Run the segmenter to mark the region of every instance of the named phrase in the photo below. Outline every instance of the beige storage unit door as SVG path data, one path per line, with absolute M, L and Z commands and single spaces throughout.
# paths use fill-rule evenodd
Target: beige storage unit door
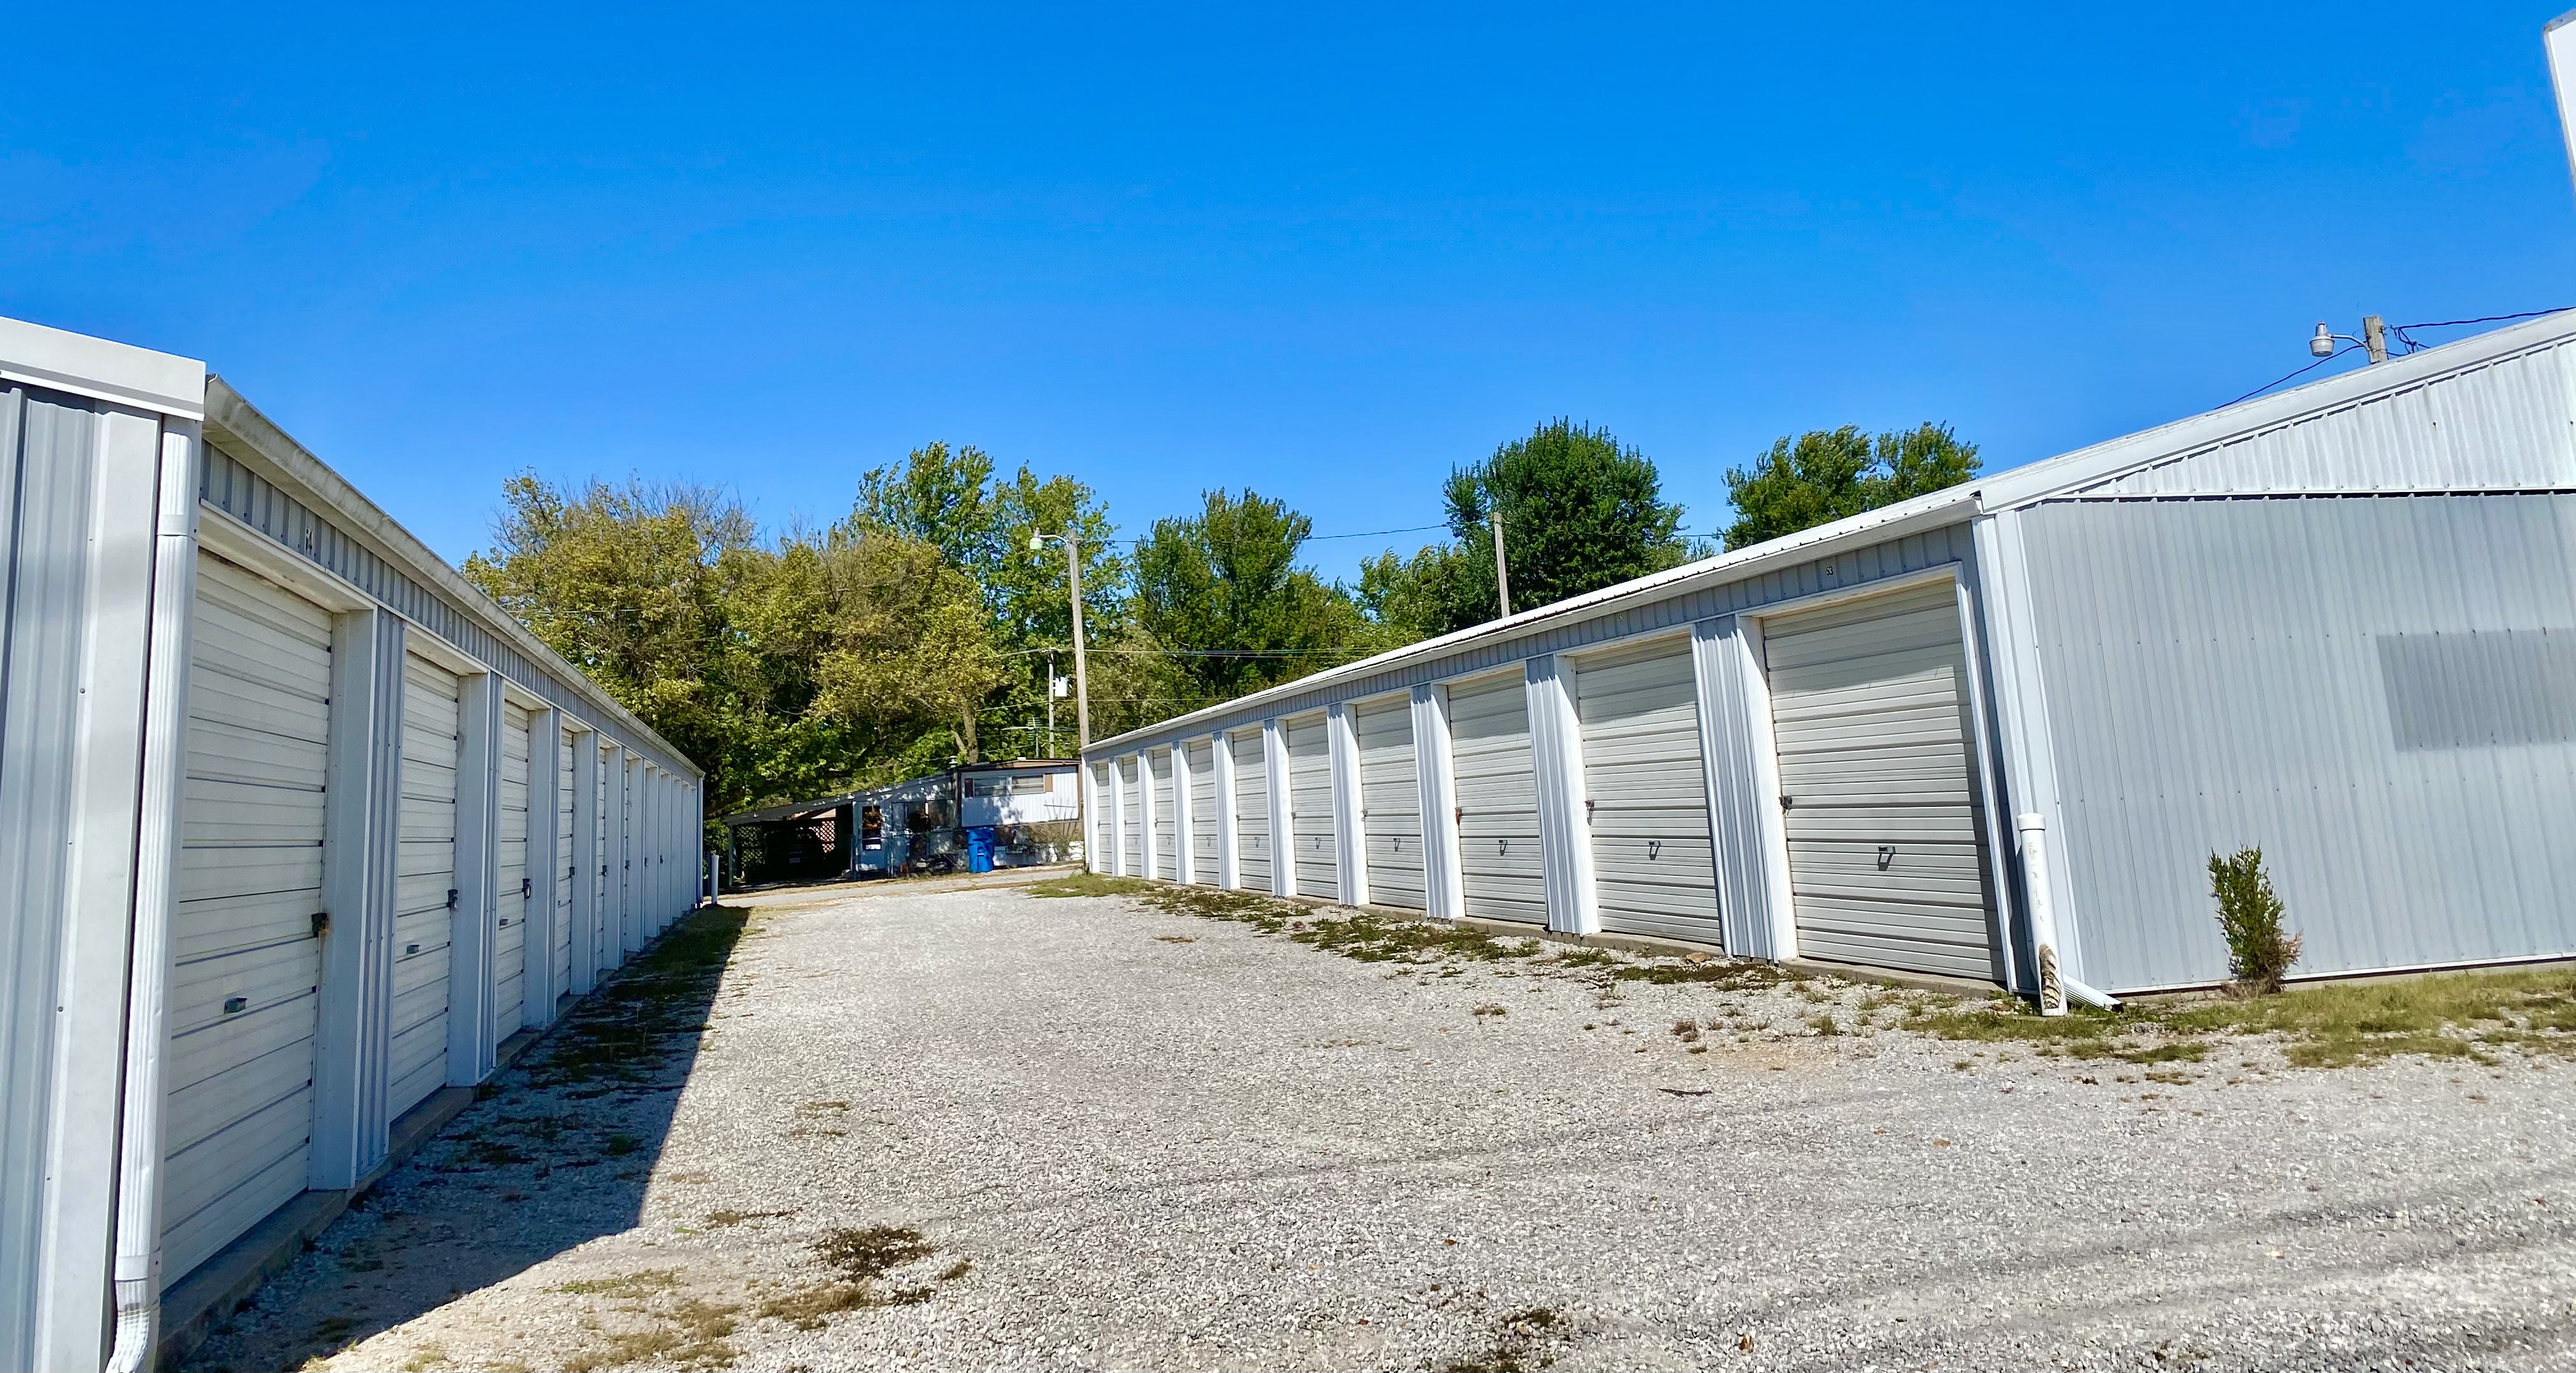
M 1980 979 L 1996 975 L 1989 938 L 1991 904 L 1971 771 L 1965 659 L 1953 586 L 1946 581 L 1764 621 L 1763 644 L 1772 698 L 1799 952 L 1805 957 Z
M 1111 765 L 1107 760 L 1091 764 L 1092 788 L 1089 810 L 1091 833 L 1087 859 L 1091 871 L 1103 873 L 1113 872 L 1114 818 L 1112 812 L 1112 786 Z
M 458 893 L 455 867 L 460 714 L 458 678 L 418 655 L 406 655 L 400 782 L 400 825 L 396 873 L 395 961 L 389 1111 L 396 1118 L 444 1085 L 448 1032 L 451 910 Z
M 1371 903 L 1415 909 L 1425 909 L 1422 819 L 1409 700 L 1399 699 L 1355 709 L 1353 723 L 1361 773 L 1362 819 L 1368 895 Z
M 1609 653 L 1577 664 L 1575 689 L 1598 914 L 1603 930 L 1715 943 L 1722 940 L 1691 642 L 1687 636 Z
M 1450 689 L 1451 766 L 1455 788 L 1463 907 L 1468 916 L 1546 924 L 1547 914 L 1537 802 L 1537 781 L 1528 725 L 1525 683 L 1517 672 Z
M 1196 885 L 1215 885 L 1219 878 L 1220 821 L 1213 750 L 1210 742 L 1202 740 L 1183 745 L 1191 805 L 1192 880 Z
M 494 1043 L 504 1040 L 523 1026 L 522 993 L 525 981 L 524 940 L 529 913 L 533 908 L 534 881 L 528 867 L 530 831 L 530 716 L 524 708 L 505 700 L 502 706 L 501 768 L 498 786 L 495 909 L 499 920 L 495 936 L 493 1019 Z
M 1226 744 L 1233 753 L 1238 883 L 1241 889 L 1264 892 L 1272 891 L 1273 873 L 1268 780 L 1264 730 L 1257 726 L 1229 733 Z
M 1284 722 L 1288 758 L 1293 894 L 1335 900 L 1340 898 L 1328 719 L 1318 714 Z
M 1121 875 L 1144 876 L 1143 850 L 1143 795 L 1138 758 L 1133 754 L 1116 760 L 1119 780 L 1122 857 Z
M 1178 871 L 1178 857 L 1176 829 L 1174 759 L 1172 749 L 1160 749 L 1146 754 L 1152 785 L 1154 848 L 1152 877 L 1175 881 Z
M 554 915 L 549 932 L 553 941 L 551 985 L 560 993 L 570 988 L 574 875 L 578 859 L 575 848 L 576 789 L 578 780 L 576 748 L 588 746 L 588 735 L 565 730 L 558 753 L 559 771 L 557 788 L 556 841 L 553 851 L 559 860 L 553 871 Z
M 329 613 L 210 555 L 200 555 L 188 692 L 187 768 L 168 1004 L 166 1160 L 162 1214 L 166 1281 L 177 1280 L 305 1188 L 308 1175 L 320 954 L 314 916 L 325 909 L 322 890 L 331 659 Z

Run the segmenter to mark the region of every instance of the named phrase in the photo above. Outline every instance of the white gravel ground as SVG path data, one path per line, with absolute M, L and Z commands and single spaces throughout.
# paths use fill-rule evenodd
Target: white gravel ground
M 1612 984 L 1597 971 L 1479 963 L 1449 977 L 1337 957 L 1237 924 L 1153 911 L 1121 898 L 1041 899 L 1014 890 L 888 891 L 764 906 L 734 953 L 701 1043 L 631 1090 L 511 1088 L 471 1111 L 195 1356 L 199 1368 L 383 1368 L 721 1365 L 748 1369 L 991 1368 L 2568 1368 L 2576 1364 L 2576 1156 L 2566 1063 L 2546 1058 L 2290 1070 L 2269 1046 L 2238 1043 L 2172 1077 L 1850 1027 L 1868 987 L 1835 987 L 1829 1006 L 1780 990 Z M 837 1228 L 916 1227 L 932 1251 L 875 1280 L 871 1304 L 793 1323 L 758 1310 L 832 1280 L 811 1246 Z M 1678 1017 L 1718 1021 L 1695 1054 L 1670 1028 Z

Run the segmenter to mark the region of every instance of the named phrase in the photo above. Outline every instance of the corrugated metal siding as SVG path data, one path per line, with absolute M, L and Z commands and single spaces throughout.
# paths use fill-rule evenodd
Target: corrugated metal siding
M 1602 929 L 1718 943 L 1722 940 L 1691 639 L 1683 636 L 1630 647 L 1576 662 L 1574 694 L 1580 726 L 1585 832 L 1591 845 Z
M 1378 702 L 1352 713 L 1359 758 L 1363 846 L 1368 897 L 1375 904 L 1423 910 L 1426 905 L 1422 806 L 1420 802 L 1410 694 L 1402 698 Z
M 1963 522 L 1762 573 L 1720 586 L 1700 588 L 1590 621 L 1541 627 L 1530 632 L 1467 643 L 1453 653 L 1255 705 L 1216 718 L 1207 717 L 1146 740 L 1144 746 L 1157 746 L 1175 738 L 1323 709 L 1327 705 L 1487 671 L 1544 654 L 1571 651 L 1660 630 L 1676 629 L 1713 617 L 1968 560 L 1972 555 L 1970 528 Z
M 1174 758 L 1172 749 L 1157 749 L 1146 755 L 1150 775 L 1153 843 L 1151 876 L 1165 880 L 1176 880 L 1178 859 L 1177 812 L 1175 796 Z
M 0 386 L 0 875 L 0 934 L 8 963 L 0 978 L 0 1028 L 6 1035 L 0 1098 L 0 1365 L 31 1367 L 37 1261 L 43 1226 L 48 1104 L 52 1097 L 56 992 L 66 901 L 80 651 L 96 419 L 84 402 Z
M 1779 817 L 1773 788 L 1766 786 L 1773 742 L 1751 631 L 1739 617 L 1729 615 L 1695 626 L 1693 648 L 1702 702 L 1701 730 L 1711 805 L 1710 818 L 1726 950 L 1739 956 L 1774 957 L 1779 952 L 1773 929 L 1772 907 L 1777 859 L 1771 828 Z
M 459 685 L 454 675 L 414 654 L 404 664 L 400 767 L 401 805 L 395 931 L 395 987 L 388 1110 L 397 1117 L 444 1083 L 450 972 L 451 894 L 456 888 L 457 774 L 460 728 Z
M 1292 894 L 1336 900 L 1340 899 L 1336 813 L 1327 719 L 1321 714 L 1286 722 L 1284 729 L 1289 760 L 1289 824 L 1287 832 L 1294 851 L 1291 869 L 1294 885 Z
M 1237 886 L 1245 890 L 1270 891 L 1273 880 L 1271 845 L 1270 784 L 1267 772 L 1263 731 L 1257 728 L 1228 735 L 1226 740 L 1233 758 L 1237 856 Z
M 530 660 L 316 512 L 263 478 L 210 442 L 205 447 L 201 496 L 205 503 L 226 512 L 369 594 L 405 618 L 424 627 L 477 660 L 494 666 L 509 680 L 601 730 L 606 736 L 673 771 L 688 771 L 691 765 L 614 719 L 594 718 L 602 714 L 553 667 Z
M 1188 743 L 1184 752 L 1189 778 L 1191 841 L 1193 860 L 1191 875 L 1193 882 L 1200 885 L 1216 885 L 1219 878 L 1221 829 L 1214 759 L 1210 741 L 1200 740 Z
M 2237 494 L 2301 491 L 2420 491 L 2435 485 L 2460 489 L 2528 489 L 2576 485 L 2576 447 L 2570 444 L 2570 366 L 2576 366 L 2576 345 L 2560 342 L 2319 413 L 2311 413 L 2172 456 L 2115 478 L 2078 489 L 2088 495 Z
M 2062 842 L 2079 975 L 2101 987 L 2127 989 L 2215 982 L 2228 972 L 2206 883 L 2209 853 L 2259 844 L 2306 948 L 2298 972 L 2355 971 L 2567 954 L 2576 940 L 2576 742 L 2563 725 L 2539 738 L 2527 684 L 2490 675 L 2504 634 L 2538 645 L 2576 637 L 2576 494 L 2057 503 L 2005 517 L 2022 520 L 2060 807 L 2050 824 Z M 2454 739 L 2519 737 L 2527 741 L 2429 748 L 2410 741 L 2407 713 L 2425 705 L 2392 696 L 2387 644 L 2422 634 L 2459 642 L 2447 691 Z
M 502 703 L 501 771 L 497 789 L 497 860 L 495 866 L 495 907 L 499 921 L 494 956 L 493 1030 L 496 1043 L 519 1030 L 523 1025 L 524 947 L 534 876 L 530 871 L 530 714 L 515 702 Z

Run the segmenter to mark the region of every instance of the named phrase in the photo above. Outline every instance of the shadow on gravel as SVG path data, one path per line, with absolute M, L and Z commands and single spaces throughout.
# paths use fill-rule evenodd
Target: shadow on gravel
M 478 1101 L 418 1153 L 361 1198 L 288 1270 L 255 1296 L 187 1362 L 198 1369 L 286 1369 L 341 1349 L 584 1243 L 635 1227 L 680 1094 L 695 1064 L 717 992 L 751 913 L 718 906 L 686 918 L 574 1008 L 512 1067 L 480 1088 Z M 569 1351 L 536 1343 L 522 1361 L 531 1368 L 560 1367 Z

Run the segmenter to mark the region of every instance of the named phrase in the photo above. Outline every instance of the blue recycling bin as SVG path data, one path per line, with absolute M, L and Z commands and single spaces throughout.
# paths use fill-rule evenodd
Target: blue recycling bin
M 991 826 L 970 827 L 966 830 L 968 869 L 969 873 L 988 873 L 995 869 L 996 828 Z

